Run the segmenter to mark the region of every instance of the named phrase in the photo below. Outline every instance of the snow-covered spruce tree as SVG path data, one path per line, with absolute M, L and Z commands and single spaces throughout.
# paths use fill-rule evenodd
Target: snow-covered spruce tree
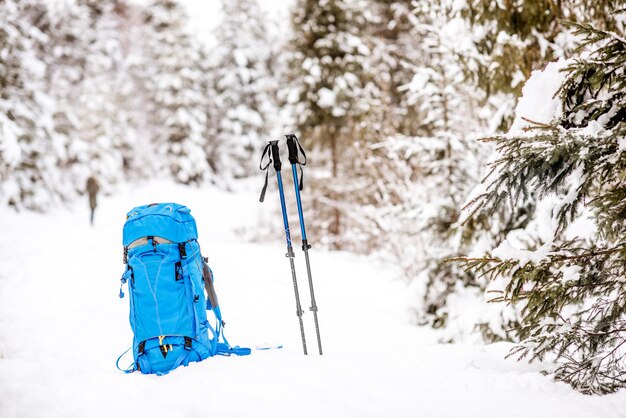
M 64 150 L 65 158 L 58 163 L 68 172 L 79 163 L 71 151 L 73 143 L 81 140 L 78 134 L 80 122 L 80 117 L 76 112 L 81 108 L 78 104 L 81 91 L 80 86 L 84 79 L 86 62 L 89 54 L 88 47 L 93 37 L 93 28 L 91 24 L 87 8 L 72 1 L 47 2 L 49 23 L 48 28 L 48 48 L 42 59 L 46 62 L 46 83 L 52 103 L 52 118 L 55 127 L 50 133 L 53 143 L 59 144 L 59 148 Z M 80 190 L 84 185 L 84 181 L 78 184 L 69 175 L 66 181 L 73 189 Z
M 472 273 L 444 261 L 448 258 L 466 253 L 470 242 L 459 228 L 460 210 L 470 191 L 480 179 L 481 162 L 485 161 L 487 149 L 475 140 L 486 128 L 486 122 L 480 112 L 480 99 L 472 85 L 467 82 L 459 57 L 465 52 L 454 40 L 468 37 L 467 28 L 446 2 L 422 2 L 414 9 L 413 32 L 418 37 L 423 63 L 417 67 L 411 83 L 406 86 L 408 103 L 417 106 L 422 136 L 414 138 L 412 147 L 421 160 L 422 173 L 414 190 L 420 190 L 421 202 L 415 202 L 420 211 L 416 218 L 422 245 L 412 245 L 414 265 L 412 286 L 415 290 L 415 318 L 417 322 L 446 330 L 441 338 L 448 341 L 468 338 L 473 330 L 480 329 L 484 338 L 492 340 L 505 338 L 506 333 L 501 329 L 492 330 L 485 324 L 490 313 L 473 305 L 480 305 L 485 284 Z M 462 312 L 457 300 L 463 300 Z M 469 328 L 467 322 L 473 323 Z
M 216 113 L 216 138 L 221 156 L 226 160 L 218 162 L 221 173 L 239 177 L 247 176 L 258 171 L 258 152 L 266 142 L 277 110 L 275 100 L 277 86 L 272 72 L 272 43 L 266 25 L 266 19 L 259 6 L 257 0 L 222 0 L 223 20 L 216 30 L 216 46 L 211 52 L 210 76 L 217 106 Z
M 310 184 L 315 191 L 310 194 L 317 197 L 312 206 L 315 213 L 311 218 L 311 229 L 317 229 L 316 236 L 322 237 L 327 244 L 339 249 L 345 242 L 350 226 L 345 223 L 354 206 L 355 188 L 351 176 L 351 166 L 354 162 L 355 145 L 368 141 L 371 137 L 370 126 L 360 124 L 365 121 L 367 113 L 375 109 L 377 90 L 368 60 L 370 51 L 365 41 L 365 20 L 362 11 L 366 9 L 362 1 L 336 0 L 299 0 L 293 8 L 292 21 L 293 32 L 290 44 L 290 57 L 286 84 L 289 88 L 287 100 L 292 109 L 293 123 L 307 147 L 318 153 L 317 158 L 319 169 Z
M 75 88 L 77 96 L 73 106 L 78 121 L 69 153 L 73 161 L 72 169 L 74 181 L 78 190 L 83 191 L 88 177 L 93 174 L 105 190 L 122 180 L 126 172 L 135 169 L 131 165 L 133 151 L 143 153 L 147 150 L 133 149 L 135 133 L 127 111 L 130 97 L 134 93 L 130 78 L 125 70 L 125 53 L 123 43 L 125 33 L 124 24 L 128 7 L 125 0 L 78 0 L 77 4 L 84 10 L 88 17 L 80 39 L 88 45 L 82 69 L 82 78 Z
M 408 136 L 422 134 L 419 126 L 421 118 L 414 102 L 410 103 L 407 95 L 401 88 L 410 82 L 417 68 L 424 63 L 425 59 L 420 48 L 419 35 L 414 30 L 415 18 L 413 14 L 412 0 L 371 0 L 372 6 L 368 15 L 369 39 L 371 54 L 370 62 L 373 67 L 377 85 L 380 90 L 380 104 L 374 117 L 377 129 L 385 135 L 398 134 Z
M 204 94 L 205 74 L 202 70 L 201 55 L 199 45 L 187 32 L 187 17 L 179 3 L 174 0 L 155 0 L 146 7 L 144 22 L 147 26 L 145 33 L 145 43 L 147 64 L 141 79 L 146 81 L 146 92 L 151 94 L 146 110 L 151 114 L 150 121 L 159 158 L 157 169 L 161 169 L 171 173 L 175 180 L 187 184 L 211 181 L 213 175 L 208 160 L 208 154 L 213 144 L 206 136 L 207 122 L 207 102 L 210 98 Z
M 466 73 L 485 94 L 484 100 L 490 102 L 490 106 L 495 112 L 492 125 L 501 130 L 506 130 L 512 121 L 516 99 L 520 96 L 522 87 L 532 71 L 542 68 L 549 62 L 568 55 L 574 47 L 573 39 L 561 23 L 561 19 L 582 20 L 602 23 L 604 27 L 612 29 L 612 20 L 609 15 L 617 7 L 617 2 L 610 0 L 513 0 L 504 2 L 488 0 L 470 0 L 461 3 L 457 10 L 473 28 L 473 33 L 469 38 L 475 47 L 474 53 L 465 56 Z
M 125 144 L 121 149 L 124 172 L 131 179 L 152 177 L 156 175 L 172 175 L 163 154 L 163 144 L 157 140 L 163 132 L 162 127 L 156 124 L 159 120 L 155 114 L 156 105 L 155 101 L 154 80 L 150 78 L 154 75 L 152 47 L 157 44 L 153 41 L 154 29 L 150 24 L 146 24 L 147 5 L 123 1 L 120 7 L 114 7 L 113 10 L 118 18 L 116 39 L 123 52 L 123 60 L 116 63 L 117 85 L 122 89 L 113 97 L 125 115 L 125 122 L 130 128 L 125 138 Z
M 470 40 L 470 48 L 460 43 L 462 48 L 458 56 L 471 80 L 483 97 L 477 114 L 490 115 L 489 129 L 485 132 L 501 129 L 510 124 L 513 105 L 519 89 L 512 74 L 517 74 L 522 81 L 532 69 L 543 66 L 551 56 L 562 56 L 574 48 L 574 35 L 557 20 L 557 16 L 569 16 L 583 12 L 597 21 L 610 21 L 609 27 L 614 27 L 615 22 L 607 10 L 609 2 L 598 2 L 572 1 L 557 3 L 515 1 L 506 5 L 500 3 L 476 1 L 461 4 L 461 9 L 451 8 L 454 17 L 461 17 L 470 24 L 474 35 L 460 38 Z M 545 208 L 537 208 L 536 194 L 532 191 L 513 208 L 500 208 L 489 216 L 481 213 L 466 221 L 463 233 L 467 254 L 479 254 L 498 245 L 508 237 L 529 250 L 541 247 L 548 239 L 536 223 L 537 213 L 542 214 Z M 483 299 L 491 299 L 491 292 L 500 289 L 500 283 L 477 278 L 469 282 L 466 275 L 459 275 L 459 283 L 447 280 L 448 286 L 434 281 L 433 288 L 439 288 L 450 293 L 444 298 L 440 298 L 442 313 L 455 308 L 447 302 L 457 299 L 469 291 L 479 295 L 475 302 L 481 302 L 470 311 L 476 314 L 472 317 L 466 314 L 457 317 L 457 323 L 449 313 L 445 322 L 435 322 L 444 326 L 458 337 L 474 332 L 487 341 L 504 338 L 514 339 L 513 331 L 520 314 L 512 305 L 492 304 L 482 304 Z M 510 60 L 510 56 L 519 56 L 521 61 Z
M 485 128 L 477 111 L 479 98 L 470 84 L 466 83 L 462 66 L 456 57 L 461 53 L 455 40 L 467 37 L 466 26 L 452 15 L 446 3 L 426 1 L 418 4 L 405 19 L 408 23 L 394 38 L 401 39 L 406 52 L 401 56 L 395 47 L 385 62 L 391 62 L 392 57 L 401 61 L 397 63 L 412 75 L 394 92 L 384 88 L 385 80 L 381 80 L 384 103 L 402 103 L 412 109 L 411 136 L 399 134 L 400 126 L 393 127 L 384 120 L 379 123 L 385 133 L 375 144 L 360 147 L 355 163 L 362 205 L 350 215 L 359 221 L 360 229 L 357 241 L 392 258 L 402 270 L 406 277 L 413 280 L 416 321 L 439 328 L 450 328 L 458 331 L 444 334 L 443 339 L 465 338 L 475 327 L 459 326 L 458 321 L 469 319 L 468 311 L 458 312 L 456 303 L 448 303 L 448 297 L 469 301 L 476 300 L 475 305 L 481 305 L 480 299 L 486 280 L 477 281 L 475 274 L 466 272 L 458 266 L 444 262 L 447 258 L 466 253 L 468 242 L 458 229 L 460 209 L 469 192 L 480 179 L 480 161 L 485 158 L 484 148 L 475 139 Z M 480 327 L 486 315 L 483 309 L 475 308 L 472 320 Z M 504 333 L 499 330 L 488 335 L 490 339 L 504 338 Z M 403 96 L 399 101 L 386 99 L 391 94 Z M 385 35 L 382 44 L 388 43 Z
M 54 103 L 49 94 L 49 86 L 46 82 L 45 52 L 50 45 L 48 36 L 49 22 L 45 3 L 38 0 L 2 0 L 0 6 L 0 203 L 22 208 L 45 210 L 49 205 L 70 195 L 71 186 L 63 178 L 62 166 L 64 165 L 65 145 L 58 136 L 51 136 L 55 126 L 52 118 Z
M 508 205 L 514 208 L 530 194 L 535 192 L 540 204 L 548 205 L 544 229 L 552 229 L 552 239 L 535 252 L 515 249 L 508 240 L 482 257 L 461 259 L 467 268 L 503 281 L 505 285 L 499 300 L 519 307 L 522 315 L 520 326 L 515 330 L 520 345 L 512 352 L 535 359 L 556 359 L 554 377 L 585 393 L 607 393 L 626 386 L 626 290 L 623 277 L 626 266 L 626 185 L 626 159 L 623 152 L 626 139 L 626 42 L 622 25 L 620 33 L 596 29 L 588 25 L 574 24 L 575 32 L 585 38 L 581 48 L 592 51 L 580 56 L 566 67 L 567 73 L 559 91 L 560 104 L 553 115 L 542 115 L 552 122 L 546 123 L 528 119 L 524 122 L 524 110 L 542 109 L 551 98 L 541 97 L 518 111 L 516 122 L 508 135 L 490 138 L 498 148 L 499 158 L 494 162 L 486 191 L 471 202 L 471 212 L 489 215 Z M 594 228 L 583 228 L 585 218 Z

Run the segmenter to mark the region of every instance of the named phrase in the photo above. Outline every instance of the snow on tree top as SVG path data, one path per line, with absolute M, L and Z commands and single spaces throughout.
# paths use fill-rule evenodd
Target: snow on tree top
M 543 70 L 534 70 L 531 76 L 522 89 L 522 96 L 518 101 L 515 111 L 515 119 L 509 131 L 509 135 L 524 135 L 524 129 L 533 125 L 530 121 L 548 124 L 562 113 L 560 98 L 555 96 L 566 76 L 562 70 L 568 66 L 572 61 L 561 58 L 558 61 L 549 63 Z

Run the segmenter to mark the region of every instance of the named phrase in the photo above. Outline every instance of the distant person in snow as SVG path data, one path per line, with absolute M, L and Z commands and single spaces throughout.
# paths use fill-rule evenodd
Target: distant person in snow
M 98 182 L 93 175 L 87 179 L 86 188 L 88 194 L 90 209 L 91 209 L 90 220 L 92 226 L 94 222 L 94 216 L 95 210 L 97 206 L 97 194 L 100 187 Z

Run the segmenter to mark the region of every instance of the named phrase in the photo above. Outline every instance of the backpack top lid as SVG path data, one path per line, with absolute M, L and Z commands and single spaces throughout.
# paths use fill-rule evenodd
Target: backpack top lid
M 140 206 L 134 208 L 127 213 L 127 219 L 123 228 L 123 245 L 126 247 L 135 240 L 143 237 L 154 236 L 165 238 L 176 243 L 181 243 L 198 238 L 196 223 L 193 217 L 190 213 L 190 209 L 183 205 L 172 203 L 159 203 Z

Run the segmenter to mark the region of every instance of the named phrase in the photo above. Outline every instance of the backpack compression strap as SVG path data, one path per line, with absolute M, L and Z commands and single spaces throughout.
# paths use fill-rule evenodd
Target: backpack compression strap
M 205 288 L 207 295 L 207 309 L 215 309 L 219 310 L 219 306 L 217 296 L 214 288 L 213 281 L 213 275 L 211 270 L 208 265 L 206 258 L 203 258 L 203 266 L 202 275 L 204 280 Z
M 238 346 L 232 347 L 225 337 L 223 331 L 223 322 L 221 318 L 221 314 L 219 308 L 213 312 L 215 312 L 218 322 L 215 332 L 209 325 L 209 328 L 216 336 L 212 343 L 212 348 L 216 355 L 224 355 L 229 356 L 233 354 L 235 355 L 242 356 L 251 354 L 251 350 L 252 349 Z M 223 342 L 219 342 L 220 335 Z
M 229 344 L 224 335 L 223 330 L 225 323 L 222 318 L 221 312 L 213 283 L 214 283 L 213 274 L 208 264 L 208 259 L 203 257 L 203 268 L 202 273 L 205 285 L 205 289 L 207 294 L 207 310 L 212 310 L 217 320 L 217 324 L 214 330 L 209 324 L 209 330 L 213 333 L 214 337 L 211 342 L 212 351 L 216 354 L 223 355 L 229 355 L 234 354 L 239 356 L 248 355 L 251 353 L 251 349 L 237 346 L 233 347 Z M 220 336 L 223 342 L 219 342 Z

